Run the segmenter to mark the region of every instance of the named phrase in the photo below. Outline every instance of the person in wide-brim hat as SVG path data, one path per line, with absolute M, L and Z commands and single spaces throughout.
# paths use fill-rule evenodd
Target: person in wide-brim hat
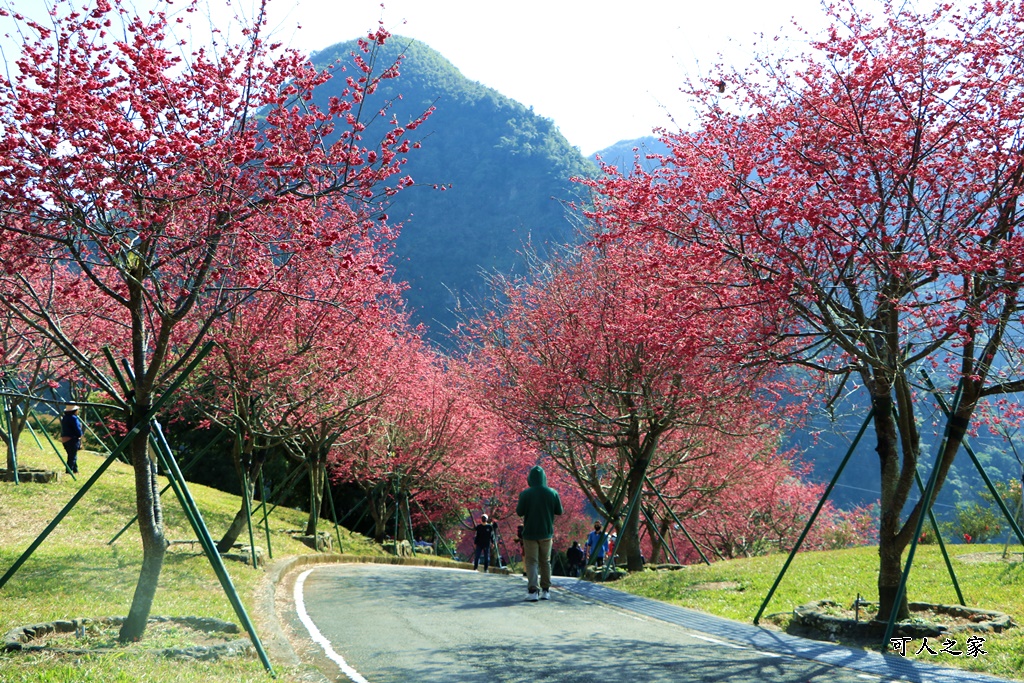
M 81 441 L 84 431 L 83 425 L 77 414 L 79 406 L 70 403 L 65 406 L 64 414 L 61 418 L 61 441 L 65 449 L 67 456 L 66 468 L 69 473 L 78 473 L 77 457 L 78 452 L 81 447 Z

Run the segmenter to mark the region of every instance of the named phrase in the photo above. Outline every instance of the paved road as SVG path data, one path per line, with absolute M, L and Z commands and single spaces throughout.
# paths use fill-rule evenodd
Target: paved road
M 697 682 L 862 683 L 890 678 L 746 645 L 616 607 L 569 590 L 555 589 L 552 601 L 526 602 L 525 582 L 519 576 L 485 575 L 467 571 L 409 566 L 347 564 L 318 566 L 302 572 L 295 583 L 295 631 L 308 631 L 321 650 L 320 669 L 333 680 L 377 683 L 406 682 L 559 682 Z

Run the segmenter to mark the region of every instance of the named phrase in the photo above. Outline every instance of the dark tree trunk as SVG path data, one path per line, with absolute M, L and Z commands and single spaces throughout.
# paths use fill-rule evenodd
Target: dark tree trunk
M 147 422 L 137 434 L 130 445 L 131 460 L 135 476 L 138 521 L 143 547 L 143 562 L 130 610 L 119 632 L 119 641 L 123 643 L 140 640 L 144 633 L 157 587 L 167 545 L 165 537 L 156 464 L 150 455 L 148 444 L 150 430 Z M 137 405 L 131 419 L 130 428 L 150 409 L 145 405 Z
M 409 540 L 412 544 L 414 540 L 412 530 L 409 525 L 410 513 L 409 499 L 407 494 L 399 496 L 396 514 L 399 514 L 399 529 L 398 533 L 399 537 L 395 540 Z
M 247 507 L 245 498 L 241 501 L 240 506 L 232 522 L 218 543 L 217 547 L 218 553 L 225 553 L 230 551 L 239 537 L 248 527 L 248 520 L 247 509 L 252 510 L 253 494 L 253 488 L 265 461 L 265 456 L 262 449 L 254 455 L 250 440 L 240 458 L 237 454 L 238 470 L 243 481 L 243 495 L 248 498 L 249 505 Z
M 7 470 L 13 475 L 16 465 L 17 448 L 21 434 L 27 424 L 28 406 L 24 406 L 24 414 L 19 417 L 19 406 L 23 403 L 19 400 L 5 400 L 3 402 L 4 413 L 3 420 L 3 428 L 0 428 L 0 436 L 3 440 L 7 451 Z
M 246 530 L 248 526 L 247 522 L 248 518 L 245 510 L 243 506 L 236 514 L 225 533 L 218 542 L 216 548 L 218 552 L 222 554 L 229 552 L 242 534 Z
M 668 550 L 668 541 L 667 536 L 670 526 L 670 522 L 668 517 L 663 517 L 658 524 L 655 523 L 655 517 L 653 516 L 645 521 L 651 541 L 652 547 L 651 556 L 648 560 L 653 563 L 662 562 L 667 562 L 671 559 Z
M 908 401 L 900 401 L 901 414 L 898 420 L 894 414 L 892 402 L 888 395 L 873 397 L 874 416 L 881 476 L 878 591 L 879 595 L 878 619 L 888 620 L 894 609 L 897 621 L 910 618 L 908 591 L 904 590 L 898 604 L 896 600 L 903 574 L 905 552 L 912 540 L 920 516 L 925 513 L 942 487 L 962 442 L 978 399 L 976 384 L 968 383 L 949 425 L 948 437 L 938 458 L 935 482 L 930 501 L 919 500 L 902 522 L 903 512 L 914 484 L 914 474 L 920 460 L 920 439 Z M 909 392 L 897 390 L 898 397 Z M 902 469 L 900 463 L 901 450 L 903 455 Z M 905 386 L 897 382 L 897 388 Z
M 10 435 L 6 431 L 0 430 L 0 434 L 4 441 L 7 453 L 6 464 L 6 468 L 9 473 L 13 473 L 16 468 L 16 443 Z
M 387 534 L 386 527 L 387 518 L 386 511 L 386 502 L 382 505 L 378 500 L 375 494 L 375 487 L 367 486 L 360 483 L 360 487 L 366 497 L 366 502 L 374 527 L 373 538 L 376 543 L 383 543 Z
M 318 524 L 323 498 L 323 494 L 325 477 L 323 468 L 319 466 L 319 463 L 313 460 L 308 460 L 310 487 L 310 509 L 305 534 L 309 536 L 315 536 L 318 529 Z
M 899 456 L 899 442 L 896 423 L 893 417 L 893 405 L 886 386 L 885 394 L 873 397 L 876 450 L 879 459 L 881 491 L 880 498 L 879 555 L 880 560 L 877 581 L 879 600 L 878 619 L 887 620 L 894 606 L 902 573 L 902 556 L 904 548 L 900 543 L 899 536 L 902 509 L 905 499 L 899 492 L 900 467 Z M 903 599 L 895 607 L 898 620 L 909 617 L 908 599 L 904 593 Z
M 619 532 L 619 537 L 613 552 L 615 556 L 625 560 L 627 569 L 632 572 L 643 571 L 643 560 L 639 540 L 641 501 L 637 500 L 636 505 L 630 510 L 630 505 L 637 497 L 637 493 L 642 490 L 648 461 L 639 461 L 631 468 L 628 479 L 627 496 L 623 503 L 625 512 L 629 515 L 624 519 Z
M 371 501 L 370 506 L 371 513 L 374 523 L 374 541 L 381 544 L 386 539 L 387 533 L 387 517 L 386 510 L 382 511 L 376 501 Z

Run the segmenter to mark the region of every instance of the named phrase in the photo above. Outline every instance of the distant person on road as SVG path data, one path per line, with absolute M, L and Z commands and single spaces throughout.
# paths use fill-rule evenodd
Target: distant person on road
M 607 535 L 602 533 L 602 524 L 598 521 L 594 521 L 594 530 L 589 533 L 586 543 L 587 556 L 595 566 L 599 567 L 603 565 L 604 557 L 608 551 L 609 539 Z
M 569 575 L 572 577 L 579 577 L 584 563 L 584 552 L 578 541 L 573 541 L 572 545 L 567 549 L 566 554 L 569 567 Z
M 67 404 L 61 420 L 61 439 L 67 456 L 66 467 L 68 473 L 78 473 L 77 454 L 81 447 L 81 441 L 84 431 L 82 423 L 78 415 L 78 406 L 74 404 Z
M 528 488 L 520 493 L 515 513 L 523 519 L 523 537 L 524 559 L 528 582 L 528 600 L 534 602 L 540 599 L 548 600 L 550 596 L 551 576 L 551 554 L 554 530 L 554 516 L 563 514 L 563 510 L 559 494 L 548 486 L 545 471 L 538 465 L 532 468 L 528 474 Z
M 476 525 L 475 530 L 473 567 L 475 572 L 482 559 L 484 566 L 484 573 L 488 572 L 490 562 L 491 550 L 494 540 L 496 531 L 497 523 L 490 524 L 488 514 L 481 515 L 481 523 Z

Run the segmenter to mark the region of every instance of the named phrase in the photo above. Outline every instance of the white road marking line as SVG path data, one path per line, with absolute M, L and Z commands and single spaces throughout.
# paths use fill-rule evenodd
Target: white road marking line
M 336 663 L 347 677 L 355 683 L 369 683 L 366 679 L 350 666 L 341 655 L 334 651 L 329 641 L 319 630 L 309 616 L 305 609 L 302 590 L 305 579 L 316 567 L 305 571 L 297 578 L 294 588 L 294 601 L 299 618 L 310 634 L 312 640 L 321 646 L 327 657 Z
M 744 650 L 748 649 L 747 647 L 738 645 L 713 638 L 705 636 L 690 633 L 686 634 L 691 637 L 735 649 Z

